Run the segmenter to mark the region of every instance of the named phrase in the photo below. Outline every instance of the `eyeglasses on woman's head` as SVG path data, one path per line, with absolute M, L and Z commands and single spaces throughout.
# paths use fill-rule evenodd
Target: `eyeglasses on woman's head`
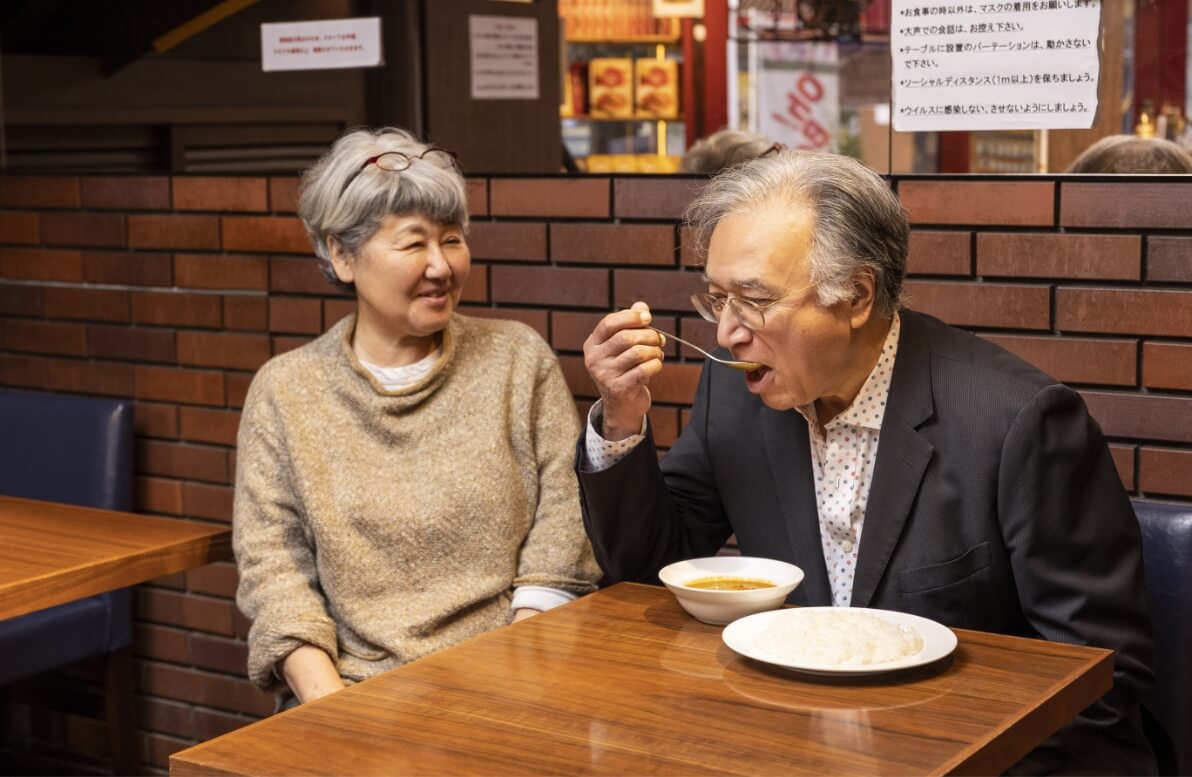
M 443 168 L 452 168 L 458 171 L 457 155 L 452 151 L 433 146 L 428 146 L 421 152 L 413 155 L 398 151 L 389 151 L 367 158 L 344 186 L 342 191 L 346 191 L 360 174 L 371 165 L 375 164 L 379 168 L 388 172 L 401 172 L 409 169 L 415 161 L 422 160 Z

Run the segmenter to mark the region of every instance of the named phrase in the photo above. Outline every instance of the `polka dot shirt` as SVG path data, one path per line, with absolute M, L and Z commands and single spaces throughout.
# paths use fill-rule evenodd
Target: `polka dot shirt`
M 849 606 L 866 508 L 875 465 L 881 426 L 886 406 L 898 344 L 900 318 L 895 315 L 877 362 L 852 403 L 824 427 L 819 427 L 813 404 L 797 408 L 808 422 L 812 465 L 823 553 L 835 606 Z

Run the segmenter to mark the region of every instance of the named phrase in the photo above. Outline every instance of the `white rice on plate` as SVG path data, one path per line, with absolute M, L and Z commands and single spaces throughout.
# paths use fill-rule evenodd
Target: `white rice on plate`
M 923 649 L 923 640 L 915 630 L 899 624 L 889 622 L 869 613 L 852 611 L 847 608 L 808 611 L 792 610 L 756 636 L 755 646 L 781 662 L 800 665 L 835 666 L 863 666 L 893 662 L 918 654 Z

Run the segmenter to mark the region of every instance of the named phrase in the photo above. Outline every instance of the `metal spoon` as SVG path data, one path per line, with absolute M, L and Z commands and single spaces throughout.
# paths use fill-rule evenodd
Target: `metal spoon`
M 729 367 L 735 369 L 747 372 L 754 371 L 764 366 L 758 362 L 723 359 L 712 354 L 692 343 L 667 332 L 651 326 L 649 328 L 663 336 L 664 338 L 668 337 L 695 350 L 711 360 Z

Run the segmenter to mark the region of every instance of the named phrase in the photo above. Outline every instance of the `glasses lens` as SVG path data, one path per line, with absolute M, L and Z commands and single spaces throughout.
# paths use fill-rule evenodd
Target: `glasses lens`
M 440 167 L 452 167 L 456 164 L 454 154 L 444 149 L 432 148 L 428 148 L 420 157 Z
M 388 152 L 378 156 L 376 160 L 376 165 L 384 170 L 392 172 L 399 172 L 407 169 L 410 165 L 410 160 L 406 155 L 399 152 Z
M 713 323 L 718 322 L 720 315 L 723 310 L 724 303 L 723 298 L 717 297 L 707 293 L 696 293 L 691 296 L 690 301 L 697 312 L 706 320 Z
M 764 325 L 764 311 L 751 302 L 738 298 L 734 297 L 728 299 L 727 303 L 740 322 L 747 328 L 751 330 L 756 330 L 761 329 Z

